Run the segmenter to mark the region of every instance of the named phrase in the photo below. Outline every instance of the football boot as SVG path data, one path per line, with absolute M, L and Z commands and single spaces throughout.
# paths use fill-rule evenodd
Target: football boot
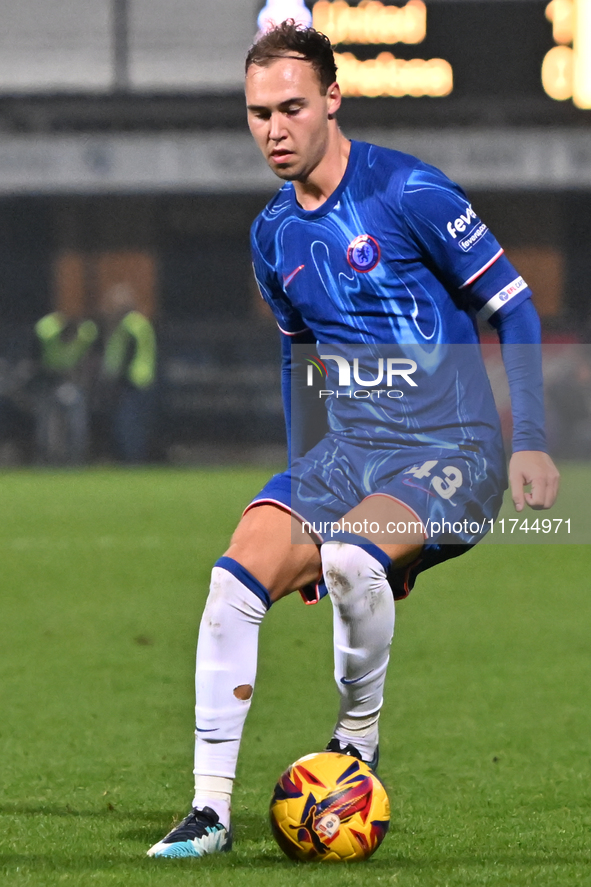
M 351 756 L 363 761 L 366 763 L 373 772 L 377 772 L 377 769 L 379 761 L 379 744 L 376 748 L 371 760 L 364 760 L 358 749 L 350 743 L 343 746 L 337 738 L 333 737 L 325 748 L 325 751 L 343 754 Z
M 202 810 L 196 808 L 160 841 L 150 848 L 147 852 L 147 856 L 172 858 L 187 857 L 200 857 L 210 854 L 229 851 L 232 846 L 232 836 L 231 831 L 221 824 L 217 813 L 209 807 L 205 806 Z

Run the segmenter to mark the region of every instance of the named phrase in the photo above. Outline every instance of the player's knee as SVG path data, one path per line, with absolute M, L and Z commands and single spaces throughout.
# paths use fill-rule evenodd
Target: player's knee
M 230 630 L 230 623 L 234 626 L 237 614 L 249 620 L 253 618 L 253 605 L 259 603 L 257 598 L 251 590 L 235 580 L 233 576 L 223 569 L 215 567 L 212 572 L 209 592 L 202 617 L 202 625 L 206 626 L 209 633 L 219 640 Z
M 225 622 L 227 615 L 228 607 L 232 606 L 232 591 L 231 587 L 224 587 L 224 583 L 215 576 L 215 570 L 211 582 L 210 589 L 202 617 L 202 624 L 206 625 L 213 637 L 219 638 L 223 635 Z
M 341 610 L 353 610 L 360 606 L 365 606 L 369 601 L 386 592 L 387 587 L 385 570 L 381 563 L 371 556 L 360 546 L 347 543 L 325 543 L 321 549 L 324 580 L 333 604 Z

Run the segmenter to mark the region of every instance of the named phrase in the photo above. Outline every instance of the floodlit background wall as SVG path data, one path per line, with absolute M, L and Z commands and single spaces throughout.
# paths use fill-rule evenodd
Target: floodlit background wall
M 248 242 L 249 225 L 277 186 L 247 133 L 241 89 L 244 55 L 255 34 L 262 2 L 231 0 L 3 0 L 0 13 L 0 463 L 19 464 L 36 461 L 39 348 L 33 325 L 52 310 L 102 323 L 101 309 L 114 287 L 126 288 L 155 328 L 158 345 L 158 372 L 151 409 L 149 460 L 176 463 L 224 459 L 275 460 L 283 458 L 284 444 L 277 367 L 277 332 L 252 283 Z M 354 97 L 345 99 L 340 122 L 346 134 L 416 154 L 458 180 L 534 290 L 547 341 L 590 341 L 591 111 L 573 105 L 569 70 L 560 71 L 563 100 L 552 99 L 542 82 L 543 61 L 556 46 L 585 55 L 556 24 L 545 0 L 426 0 L 426 35 L 420 43 L 374 44 L 355 34 L 336 49 L 371 67 L 378 55 L 401 70 L 416 60 L 443 59 L 453 73 L 453 89 L 446 96 Z M 86 461 L 119 459 L 105 409 L 96 407 L 93 385 L 100 374 L 102 338 L 87 376 L 90 437 Z
M 109 91 L 117 80 L 118 49 L 125 43 L 129 85 L 139 89 L 195 88 L 200 89 L 239 88 L 242 72 L 242 56 L 252 37 L 255 20 L 254 4 L 245 0 L 131 0 L 125 3 L 118 0 L 56 0 L 50 3 L 40 0 L 4 0 L 1 11 L 0 34 L 0 79 L 3 90 L 33 91 L 84 90 Z

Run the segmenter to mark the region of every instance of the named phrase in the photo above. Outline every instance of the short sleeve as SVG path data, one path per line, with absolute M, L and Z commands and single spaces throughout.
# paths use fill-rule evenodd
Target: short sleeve
M 465 287 L 475 280 L 504 252 L 486 225 L 477 215 L 463 190 L 438 170 L 425 164 L 420 164 L 412 170 L 405 183 L 401 197 L 403 215 L 413 237 L 423 252 L 426 263 L 435 266 L 445 280 L 457 288 Z
M 275 317 L 280 331 L 289 336 L 297 335 L 308 328 L 300 314 L 291 304 L 284 291 L 272 262 L 266 259 L 259 245 L 256 234 L 256 220 L 251 229 L 251 246 L 254 274 L 261 296 L 270 307 Z

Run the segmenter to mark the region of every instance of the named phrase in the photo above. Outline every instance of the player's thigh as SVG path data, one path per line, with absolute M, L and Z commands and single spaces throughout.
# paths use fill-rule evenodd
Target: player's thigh
M 229 547 L 225 554 L 238 562 L 256 577 L 265 587 L 274 601 L 304 586 L 318 580 L 321 564 L 318 546 L 307 533 L 302 533 L 299 521 L 286 511 L 272 504 L 262 504 L 250 508 L 243 516 L 233 536 Z M 294 543 L 292 538 L 301 538 L 302 542 Z
M 393 464 L 397 470 L 379 486 L 375 493 L 365 498 L 354 516 L 368 519 L 368 530 L 363 533 L 402 567 L 397 550 L 398 545 L 417 546 L 422 541 L 431 545 L 449 545 L 472 546 L 484 536 L 501 503 L 505 486 L 505 464 L 494 458 L 495 454 L 483 454 L 477 451 L 460 454 L 434 450 L 422 452 L 420 462 L 403 465 L 399 454 Z
M 415 560 L 420 553 L 425 541 L 424 529 L 421 521 L 414 511 L 403 502 L 388 495 L 378 494 L 369 495 L 344 516 L 341 523 L 344 531 L 363 537 L 383 550 L 397 566 L 402 566 Z

